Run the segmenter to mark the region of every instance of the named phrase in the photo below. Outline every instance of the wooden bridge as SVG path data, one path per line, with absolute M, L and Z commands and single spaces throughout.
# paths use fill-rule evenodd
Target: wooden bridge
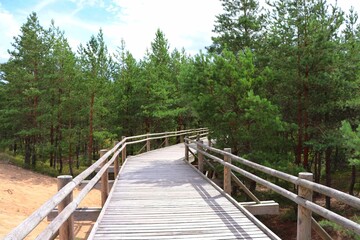
M 335 222 L 360 234 L 360 225 L 335 213 L 325 209 L 311 201 L 313 191 L 341 200 L 356 208 L 360 209 L 360 199 L 312 182 L 312 174 L 302 173 L 296 177 L 256 164 L 229 153 L 231 149 L 220 150 L 212 147 L 202 141 L 200 137 L 207 135 L 207 128 L 183 131 L 144 135 L 124 138 L 109 151 L 102 151 L 101 158 L 90 167 L 74 179 L 70 177 L 59 177 L 62 189 L 21 224 L 7 235 L 4 239 L 24 239 L 58 204 L 59 214 L 36 239 L 52 239 L 59 234 L 61 239 L 74 239 L 73 224 L 78 205 L 101 178 L 101 194 L 103 206 L 88 239 L 280 239 L 251 214 L 263 211 L 270 213 L 276 204 L 260 201 L 243 185 L 234 172 L 255 181 L 292 200 L 298 204 L 298 230 L 297 239 L 311 239 L 312 228 L 324 239 L 332 239 L 312 217 L 312 212 Z M 263 179 L 236 166 L 232 161 L 237 162 L 253 169 L 290 182 L 298 186 L 298 195 Z M 205 164 L 211 169 L 215 163 L 224 165 L 224 191 L 203 174 Z M 254 204 L 240 204 L 231 197 L 231 182 L 238 184 L 254 200 Z M 144 143 L 147 152 L 134 156 L 126 156 L 126 145 Z M 73 201 L 72 190 L 94 171 L 98 171 Z M 114 170 L 115 182 L 109 192 L 108 173 L 111 165 Z M 150 151 L 153 141 L 162 142 L 163 148 Z M 172 138 L 178 138 L 182 143 L 186 134 L 185 143 L 169 146 Z M 191 159 L 195 160 L 197 168 L 189 163 Z M 118 160 L 121 153 L 121 161 Z
M 90 239 L 214 239 L 271 239 L 264 226 L 257 221 L 251 221 L 243 211 L 232 203 L 197 172 L 184 162 L 185 144 L 177 144 L 177 145 L 169 147 L 128 158 L 117 179 L 102 212 L 91 233 Z

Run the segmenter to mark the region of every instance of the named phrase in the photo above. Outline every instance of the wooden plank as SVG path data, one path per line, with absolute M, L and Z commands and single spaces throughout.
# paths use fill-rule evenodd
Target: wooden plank
M 75 221 L 91 221 L 95 222 L 97 219 L 101 211 L 101 208 L 77 208 L 73 214 L 74 220 Z M 57 208 L 56 210 L 55 208 L 47 217 L 47 221 L 52 221 L 58 214 Z
M 260 203 L 252 202 L 241 202 L 240 204 L 246 208 L 251 214 L 256 215 L 278 215 L 279 213 L 279 204 L 274 201 L 260 201 Z

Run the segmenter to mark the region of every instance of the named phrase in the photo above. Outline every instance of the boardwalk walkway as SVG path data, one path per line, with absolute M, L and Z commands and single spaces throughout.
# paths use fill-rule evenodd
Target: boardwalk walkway
M 172 146 L 128 158 L 117 179 L 101 214 L 90 235 L 90 239 L 272 239 L 264 233 L 255 221 L 251 220 L 190 166 L 183 161 L 184 155 L 184 144 Z

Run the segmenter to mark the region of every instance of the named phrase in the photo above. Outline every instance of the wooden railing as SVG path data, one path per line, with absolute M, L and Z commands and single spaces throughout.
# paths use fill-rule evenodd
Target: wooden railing
M 360 235 L 360 225 L 357 223 L 345 217 L 331 211 L 313 202 L 312 197 L 313 191 L 317 192 L 323 195 L 331 197 L 357 209 L 360 209 L 360 199 L 332 188 L 327 187 L 323 185 L 312 182 L 313 177 L 311 173 L 299 173 L 298 177 L 260 165 L 235 155 L 231 154 L 231 149 L 227 148 L 223 150 L 217 149 L 205 144 L 199 140 L 195 141 L 185 137 L 185 158 L 188 160 L 190 148 L 197 151 L 197 164 L 199 172 L 204 173 L 204 163 L 209 165 L 210 167 L 214 167 L 210 159 L 224 166 L 224 181 L 223 188 L 225 194 L 231 197 L 231 185 L 232 179 L 236 183 L 247 192 L 250 192 L 232 172 L 233 171 L 245 177 L 252 180 L 293 201 L 298 205 L 297 236 L 297 240 L 304 240 L 311 239 L 311 229 L 315 230 L 323 239 L 332 239 L 320 225 L 316 221 L 312 216 L 313 212 L 348 229 Z M 266 174 L 270 176 L 284 180 L 293 184 L 298 187 L 298 195 L 292 192 L 243 169 L 231 163 L 235 162 L 252 169 Z M 255 201 L 260 203 L 255 196 L 251 196 Z M 216 156 L 223 156 L 222 159 Z
M 8 240 L 13 239 L 22 239 L 29 235 L 40 222 L 46 217 L 58 206 L 59 214 L 55 218 L 37 237 L 38 240 L 51 239 L 60 234 L 60 239 L 74 239 L 73 222 L 73 215 L 80 203 L 101 178 L 101 192 L 102 206 L 104 205 L 108 195 L 109 190 L 108 185 L 108 170 L 111 165 L 114 165 L 114 173 L 115 178 L 119 172 L 119 154 L 121 153 L 121 162 L 123 163 L 126 158 L 126 146 L 133 144 L 146 142 L 146 148 L 148 152 L 151 148 L 151 141 L 159 139 L 164 139 L 164 144 L 169 146 L 169 139 L 175 137 L 180 137 L 181 142 L 186 135 L 190 139 L 198 135 L 203 136 L 207 134 L 207 128 L 202 128 L 198 129 L 194 129 L 179 131 L 147 134 L 122 138 L 120 142 L 116 143 L 112 149 L 100 152 L 101 157 L 93 164 L 74 179 L 70 176 L 58 176 L 58 184 L 61 189 L 50 199 L 46 202 L 31 215 L 9 233 L 4 239 Z M 72 199 L 72 191 L 84 180 L 96 171 L 98 171 L 94 177 L 89 181 L 79 193 L 75 199 Z

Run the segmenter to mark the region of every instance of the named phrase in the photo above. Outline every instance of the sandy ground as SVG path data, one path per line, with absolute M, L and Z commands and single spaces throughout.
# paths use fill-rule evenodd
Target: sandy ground
M 29 171 L 0 161 L 0 240 L 15 227 L 30 215 L 57 192 L 57 185 L 56 178 L 53 178 Z M 94 188 L 79 206 L 94 207 L 99 207 L 101 202 L 100 191 L 95 189 Z M 93 222 L 75 222 L 75 233 L 77 239 L 85 239 L 90 232 Z M 39 225 L 28 237 L 27 239 L 33 239 L 46 227 L 48 223 L 45 218 Z M 79 191 L 77 188 L 74 192 L 74 198 L 76 197 Z

